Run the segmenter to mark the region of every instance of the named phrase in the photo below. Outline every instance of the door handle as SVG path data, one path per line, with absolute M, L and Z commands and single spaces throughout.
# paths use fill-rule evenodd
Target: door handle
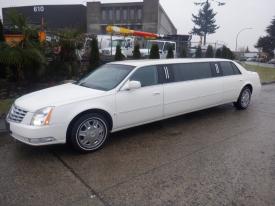
M 153 95 L 160 95 L 160 92 L 153 92 Z

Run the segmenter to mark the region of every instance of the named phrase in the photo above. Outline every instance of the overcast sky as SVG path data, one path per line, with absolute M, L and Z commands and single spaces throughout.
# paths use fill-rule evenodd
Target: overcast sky
M 227 4 L 221 7 L 213 6 L 218 13 L 216 17 L 217 23 L 221 28 L 214 34 L 208 37 L 208 42 L 217 42 L 224 43 L 232 49 L 235 49 L 235 43 L 237 32 L 244 28 L 251 27 L 254 29 L 245 31 L 240 34 L 238 43 L 239 47 L 244 47 L 249 46 L 249 50 L 255 50 L 254 46 L 260 36 L 264 35 L 266 27 L 269 25 L 273 17 L 275 17 L 275 0 L 223 0 Z M 198 7 L 193 4 L 196 0 L 160 0 L 161 4 L 175 25 L 178 30 L 178 34 L 186 34 L 190 32 L 193 26 L 191 19 L 192 13 L 197 13 Z M 0 0 L 0 16 L 2 16 L 1 9 L 3 7 L 30 5 L 62 4 L 85 4 L 86 1 L 78 0 L 4 0 Z M 103 3 L 116 2 L 135 2 L 135 0 L 102 0 Z M 192 40 L 197 41 L 196 36 Z

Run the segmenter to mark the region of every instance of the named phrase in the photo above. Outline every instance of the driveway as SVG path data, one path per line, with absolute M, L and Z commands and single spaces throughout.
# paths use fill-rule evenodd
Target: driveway
M 229 104 L 205 110 L 113 134 L 107 145 L 101 150 L 91 154 L 81 155 L 74 152 L 66 146 L 56 146 L 37 148 L 24 145 L 15 141 L 7 135 L 0 133 L 0 205 L 7 206 L 12 205 L 21 206 L 32 205 L 36 206 L 43 205 L 80 205 L 115 205 L 119 206 L 132 205 L 207 205 L 212 206 L 231 205 L 268 206 L 275 205 L 275 84 L 264 86 L 260 98 L 252 103 L 249 109 L 245 111 L 237 111 Z

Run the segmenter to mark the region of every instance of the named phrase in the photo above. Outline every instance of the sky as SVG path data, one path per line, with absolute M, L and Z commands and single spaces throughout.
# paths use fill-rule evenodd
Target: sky
M 275 0 L 220 0 L 226 3 L 226 6 L 219 7 L 213 3 L 214 10 L 217 12 L 216 18 L 216 22 L 220 27 L 215 33 L 208 36 L 208 42 L 211 43 L 225 44 L 233 50 L 235 50 L 236 38 L 238 32 L 244 28 L 252 28 L 252 29 L 241 32 L 238 39 L 238 48 L 243 48 L 248 46 L 250 51 L 255 51 L 254 45 L 255 45 L 259 37 L 266 34 L 265 30 L 275 16 Z M 199 7 L 194 5 L 194 3 L 202 0 L 160 0 L 161 4 L 172 21 L 178 30 L 178 34 L 188 34 L 194 25 L 192 21 L 192 13 L 197 13 Z M 36 5 L 61 4 L 86 4 L 86 1 L 80 0 L 58 0 L 60 1 L 52 0 L 0 0 L 0 16 L 2 16 L 2 7 Z M 112 2 L 116 3 L 123 2 L 135 2 L 141 0 L 101 0 L 102 3 L 108 3 Z M 198 37 L 194 36 L 193 37 L 192 41 L 198 41 Z

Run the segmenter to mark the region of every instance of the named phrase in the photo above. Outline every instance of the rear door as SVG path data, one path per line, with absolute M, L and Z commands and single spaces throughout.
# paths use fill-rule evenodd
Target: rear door
M 231 62 L 227 61 L 223 62 L 219 62 L 219 64 L 223 74 L 223 99 L 224 103 L 232 102 L 237 100 L 239 95 L 241 91 L 244 80 L 242 75 L 238 68 Z
M 222 82 L 221 78 L 217 75 L 213 74 L 213 70 L 210 63 L 204 62 L 206 63 L 192 63 L 174 64 L 168 66 L 169 74 L 168 80 L 166 84 L 164 84 L 164 116 L 173 116 L 178 114 L 185 113 L 209 107 L 217 105 L 221 103 L 222 99 Z

